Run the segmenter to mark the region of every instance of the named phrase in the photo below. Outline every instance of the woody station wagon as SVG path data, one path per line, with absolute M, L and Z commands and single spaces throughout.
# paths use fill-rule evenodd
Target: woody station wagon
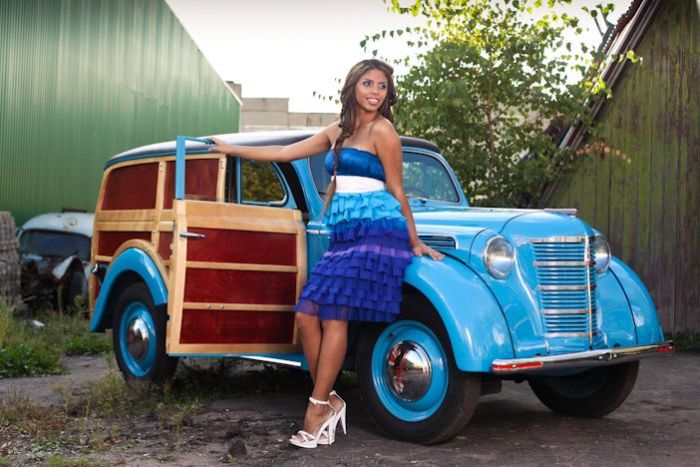
M 570 211 L 470 208 L 456 177 L 435 145 L 421 139 L 403 138 L 404 184 L 422 241 L 447 255 L 443 262 L 416 257 L 405 273 L 401 316 L 391 325 L 352 323 L 346 367 L 356 370 L 363 400 L 376 423 L 390 435 L 414 442 L 433 443 L 452 438 L 470 419 L 480 395 L 499 392 L 502 380 L 527 381 L 538 398 L 553 411 L 574 416 L 600 417 L 616 409 L 629 394 L 635 382 L 640 358 L 673 350 L 673 344 L 665 341 L 650 295 L 632 270 L 612 255 L 605 238 Z M 209 152 L 205 139 L 178 137 L 176 141 L 141 147 L 115 156 L 107 162 L 95 213 L 90 286 L 91 332 L 112 328 L 117 364 L 127 379 L 162 381 L 173 374 L 178 357 L 235 357 L 306 368 L 292 311 L 310 269 L 328 247 L 329 233 L 320 218 L 328 175 L 323 166 L 323 154 L 287 163 L 262 163 Z M 312 136 L 307 132 L 271 132 L 224 135 L 220 137 L 232 145 L 289 144 Z

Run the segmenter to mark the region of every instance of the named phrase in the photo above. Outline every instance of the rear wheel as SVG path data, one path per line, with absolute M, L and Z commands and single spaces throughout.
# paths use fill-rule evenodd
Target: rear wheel
M 170 357 L 165 352 L 165 340 L 167 317 L 165 308 L 154 306 L 152 298 L 147 286 L 142 283 L 135 283 L 126 288 L 122 294 L 117 304 L 113 325 L 113 341 L 118 367 L 127 380 L 142 380 L 156 382 L 162 382 L 172 377 L 179 359 Z
M 427 304 L 419 302 L 405 303 L 398 321 L 385 326 L 381 325 L 365 327 L 359 339 L 356 355 L 356 366 L 361 394 L 370 415 L 378 426 L 391 436 L 408 441 L 426 444 L 432 444 L 445 441 L 457 434 L 470 419 L 476 407 L 480 391 L 480 376 L 459 371 L 456 367 L 448 337 L 441 320 L 435 311 Z
M 594 368 L 572 376 L 551 377 L 539 377 L 531 379 L 529 383 L 535 394 L 547 407 L 556 412 L 571 416 L 588 417 L 601 417 L 615 410 L 625 401 L 635 384 L 638 372 L 639 362 L 635 361 L 607 367 Z

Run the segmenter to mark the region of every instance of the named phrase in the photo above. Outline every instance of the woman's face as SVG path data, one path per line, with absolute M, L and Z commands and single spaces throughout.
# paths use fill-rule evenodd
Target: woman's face
M 387 96 L 388 90 L 388 80 L 385 74 L 379 70 L 374 69 L 368 71 L 361 76 L 355 87 L 355 96 L 357 105 L 364 110 L 371 112 L 375 112 L 379 110 Z

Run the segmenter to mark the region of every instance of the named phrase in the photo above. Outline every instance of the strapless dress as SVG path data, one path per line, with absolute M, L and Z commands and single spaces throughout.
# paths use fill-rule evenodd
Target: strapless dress
M 331 231 L 329 248 L 314 266 L 294 311 L 317 316 L 322 320 L 330 319 L 356 321 L 391 322 L 399 315 L 402 296 L 402 284 L 405 270 L 413 258 L 406 222 L 399 202 L 384 188 L 385 174 L 379 158 L 371 152 L 350 147 L 344 147 L 340 151 L 336 182 L 336 191 L 323 220 Z M 326 169 L 333 174 L 333 152 L 329 151 L 325 160 Z

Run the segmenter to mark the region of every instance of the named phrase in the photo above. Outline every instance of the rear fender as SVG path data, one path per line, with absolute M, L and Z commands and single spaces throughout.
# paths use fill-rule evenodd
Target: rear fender
M 100 289 L 99 295 L 95 305 L 90 325 L 90 332 L 103 331 L 112 325 L 109 321 L 120 292 L 127 286 L 135 281 L 142 281 L 147 285 L 156 306 L 167 304 L 168 296 L 167 288 L 161 272 L 154 259 L 146 252 L 138 248 L 132 247 L 122 251 L 110 265 Z
M 440 315 L 450 340 L 457 367 L 462 371 L 479 372 L 490 372 L 492 360 L 503 358 L 513 358 L 514 354 L 509 330 L 501 309 L 487 286 L 474 271 L 462 263 L 448 256 L 441 262 L 422 257 L 415 257 L 406 271 L 404 282 L 414 287 L 428 299 Z

